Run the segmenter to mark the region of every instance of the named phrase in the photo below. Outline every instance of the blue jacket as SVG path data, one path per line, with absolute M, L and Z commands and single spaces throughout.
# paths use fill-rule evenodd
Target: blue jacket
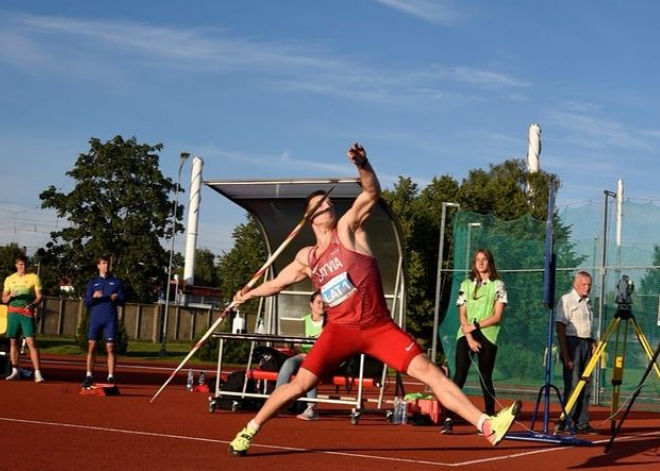
M 105 278 L 98 276 L 92 279 L 89 283 L 83 299 L 86 306 L 91 309 L 91 314 L 103 316 L 116 315 L 117 311 L 116 306 L 124 304 L 124 298 L 125 294 L 122 280 L 109 273 Z M 93 293 L 98 290 L 102 290 L 102 297 L 94 298 Z M 114 303 L 110 296 L 115 293 L 119 296 Z

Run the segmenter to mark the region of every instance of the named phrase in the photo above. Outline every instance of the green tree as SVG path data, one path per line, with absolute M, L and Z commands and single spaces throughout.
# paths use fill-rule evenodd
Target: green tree
M 421 274 L 416 281 L 418 286 L 416 296 L 412 300 L 414 304 L 409 310 L 410 314 L 416 317 L 415 321 L 410 324 L 416 327 L 420 337 L 427 339 L 431 342 L 437 280 L 438 256 L 442 207 L 442 202 L 456 202 L 459 189 L 459 184 L 452 176 L 445 175 L 438 177 L 434 177 L 428 186 L 421 191 L 415 202 L 415 210 L 417 217 L 411 245 L 414 246 L 420 260 L 424 267 Z M 452 263 L 449 249 L 452 245 L 452 236 L 451 213 L 446 221 L 443 260 L 443 269 L 448 269 Z M 444 306 L 448 301 L 450 287 L 449 278 L 444 275 L 440 295 L 441 295 L 440 306 Z M 445 314 L 442 309 L 439 314 Z
M 70 226 L 51 234 L 51 241 L 39 253 L 39 257 L 58 267 L 60 275 L 72 275 L 78 296 L 84 291 L 87 282 L 96 272 L 95 258 L 102 253 L 111 258 L 111 270 L 125 281 L 128 301 L 143 302 L 154 301 L 166 277 L 164 268 L 169 263 L 168 254 L 160 242 L 171 236 L 172 206 L 169 196 L 177 188 L 171 179 L 163 176 L 159 168 L 159 154 L 163 144 L 150 145 L 138 143 L 134 137 L 126 140 L 120 135 L 105 143 L 96 138 L 91 138 L 89 152 L 80 154 L 73 169 L 65 174 L 74 179 L 75 187 L 70 193 L 64 193 L 52 186 L 41 193 L 42 207 L 55 209 L 59 217 L 70 221 Z M 183 209 L 180 205 L 176 210 L 176 221 L 181 219 Z M 176 223 L 176 232 L 181 232 L 182 226 Z
M 238 225 L 233 232 L 234 247 L 228 252 L 223 253 L 219 258 L 217 269 L 221 280 L 220 285 L 222 293 L 227 297 L 226 302 L 229 303 L 236 292 L 245 286 L 252 276 L 263 264 L 266 260 L 266 251 L 264 239 L 253 217 L 248 215 L 247 222 Z M 258 300 L 251 300 L 243 305 L 242 309 L 256 311 Z
M 524 160 L 518 159 L 511 159 L 499 164 L 491 164 L 488 171 L 481 169 L 471 169 L 466 179 L 462 182 L 457 196 L 461 206 L 461 210 L 479 213 L 489 213 L 502 220 L 511 220 L 516 219 L 528 213 L 537 219 L 545 220 L 547 212 L 548 191 L 550 183 L 558 189 L 560 181 L 556 175 L 545 172 L 528 173 Z
M 225 303 L 229 304 L 234 294 L 245 285 L 266 260 L 266 251 L 264 239 L 253 217 L 248 214 L 246 222 L 238 225 L 234 230 L 232 236 L 234 243 L 233 248 L 228 252 L 223 253 L 219 258 L 217 271 L 220 282 L 221 291 L 226 297 Z M 228 362 L 244 363 L 247 359 L 249 346 L 247 342 L 234 341 L 226 343 L 224 353 L 225 357 Z M 217 358 L 218 340 L 212 337 L 199 351 L 197 355 L 200 359 Z M 251 300 L 240 307 L 243 312 L 256 312 L 258 305 L 258 300 Z M 220 329 L 225 332 L 230 330 L 231 322 L 223 322 Z
M 17 243 L 12 243 L 5 246 L 0 247 L 0 282 L 4 282 L 5 278 L 12 274 L 16 271 L 15 266 L 15 259 L 18 255 L 23 253 L 23 250 L 19 247 Z
M 216 268 L 215 263 L 216 255 L 207 249 L 198 249 L 195 253 L 194 274 L 195 284 L 200 286 L 215 287 L 219 287 L 220 283 L 220 278 L 218 270 Z
M 397 217 L 397 221 L 401 230 L 407 262 L 405 269 L 408 278 L 407 305 L 407 329 L 416 336 L 423 338 L 430 338 L 430 333 L 427 328 L 433 313 L 433 298 L 429 298 L 426 288 L 431 275 L 430 270 L 433 266 L 428 264 L 426 258 L 429 250 L 427 242 L 437 231 L 438 225 L 430 221 L 430 215 L 424 206 L 425 202 L 420 196 L 418 185 L 409 178 L 405 177 L 400 177 L 392 190 L 383 190 L 383 197 Z

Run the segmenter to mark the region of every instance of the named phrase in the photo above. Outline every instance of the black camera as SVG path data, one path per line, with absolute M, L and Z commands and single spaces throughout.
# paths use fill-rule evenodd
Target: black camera
M 631 296 L 634 290 L 634 284 L 627 275 L 623 275 L 621 279 L 617 285 L 617 295 L 615 299 L 615 302 L 620 305 L 624 305 L 628 306 L 632 304 L 632 300 Z

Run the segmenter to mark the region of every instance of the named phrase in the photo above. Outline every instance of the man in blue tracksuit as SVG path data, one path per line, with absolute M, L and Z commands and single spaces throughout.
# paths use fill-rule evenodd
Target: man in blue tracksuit
M 124 289 L 122 280 L 109 273 L 109 259 L 104 256 L 99 256 L 96 261 L 99 274 L 89 282 L 84 298 L 84 303 L 90 310 L 90 318 L 88 338 L 87 365 L 87 371 L 82 386 L 89 389 L 93 383 L 93 374 L 97 343 L 103 331 L 108 358 L 108 372 L 107 383 L 115 384 L 114 372 L 116 363 L 115 342 L 117 335 L 117 306 L 124 304 Z

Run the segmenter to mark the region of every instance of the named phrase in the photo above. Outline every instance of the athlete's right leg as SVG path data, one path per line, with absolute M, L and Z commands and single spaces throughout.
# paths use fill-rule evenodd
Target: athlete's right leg
M 87 372 L 93 372 L 95 364 L 97 345 L 97 340 L 88 340 L 88 347 L 87 351 L 86 364 Z
M 258 413 L 236 437 L 230 444 L 229 452 L 234 455 L 242 456 L 246 454 L 253 438 L 262 426 L 277 414 L 280 409 L 316 386 L 321 378 L 330 373 L 334 372 L 341 362 L 359 352 L 360 336 L 360 329 L 353 329 L 328 323 L 311 351 L 305 358 L 294 380 L 281 386 L 274 391 Z
M 10 360 L 12 371 L 5 379 L 8 381 L 20 380 L 19 359 L 19 354 L 18 339 L 14 337 L 10 337 Z
M 10 340 L 10 361 L 12 368 L 12 372 L 7 379 L 10 380 L 20 379 L 19 364 L 19 347 L 18 342 L 20 338 L 22 331 L 20 316 L 20 314 L 12 313 L 8 313 L 7 318 L 7 328 L 6 335 Z
M 276 416 L 280 410 L 292 401 L 300 397 L 318 384 L 319 380 L 317 376 L 304 368 L 300 368 L 293 381 L 282 385 L 276 388 L 254 418 L 250 421 L 244 429 L 239 432 L 229 446 L 229 452 L 234 455 L 242 456 L 247 453 L 253 438 L 265 423 Z
M 85 376 L 81 385 L 84 388 L 90 388 L 93 384 L 93 374 L 95 363 L 97 347 L 97 340 L 89 338 L 86 359 L 86 372 Z

